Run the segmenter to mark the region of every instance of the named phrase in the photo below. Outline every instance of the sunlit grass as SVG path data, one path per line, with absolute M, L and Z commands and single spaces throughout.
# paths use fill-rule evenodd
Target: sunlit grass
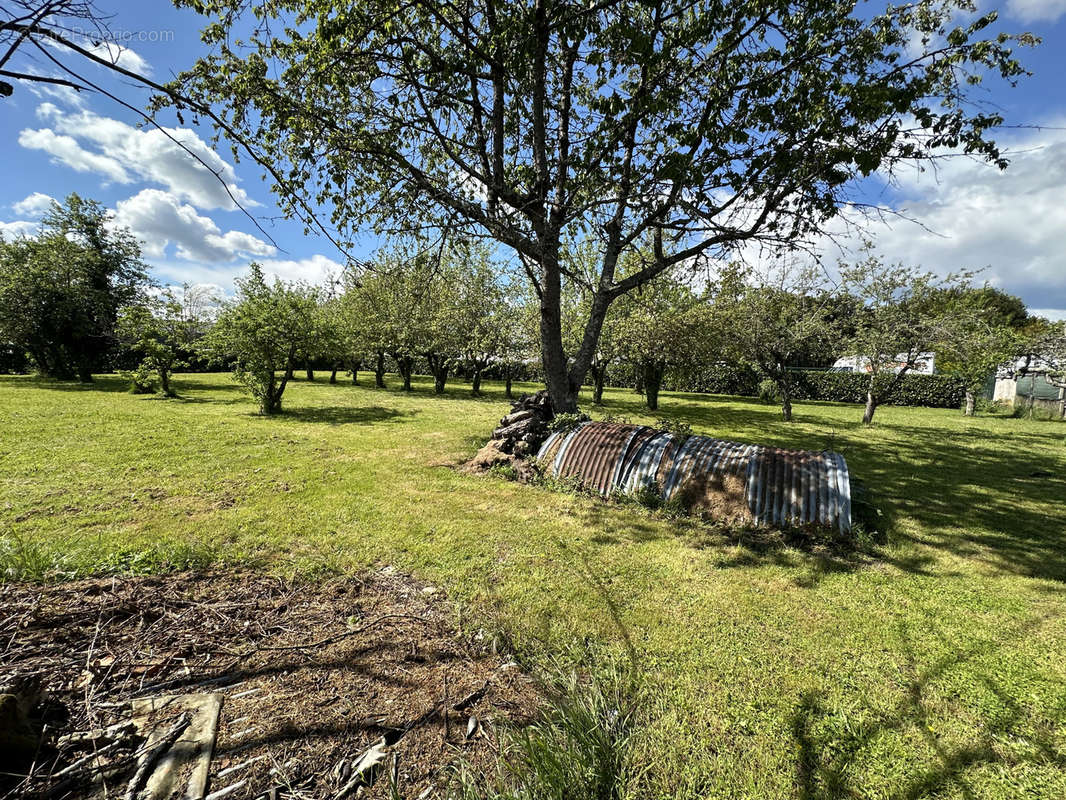
M 525 654 L 548 653 L 578 662 L 604 652 L 635 658 L 649 688 L 641 726 L 632 739 L 641 797 L 1066 797 L 1066 425 L 996 417 L 968 419 L 953 411 L 884 407 L 873 429 L 860 426 L 861 408 L 831 404 L 797 404 L 794 424 L 781 423 L 774 407 L 743 399 L 665 394 L 660 411 L 704 433 L 746 442 L 841 451 L 893 524 L 887 543 L 853 553 L 740 543 L 709 528 L 671 520 L 640 509 L 490 478 L 465 477 L 452 467 L 476 450 L 507 407 L 499 385 L 477 400 L 459 383 L 437 398 L 423 380 L 413 393 L 298 381 L 285 394 L 286 415 L 264 419 L 226 375 L 187 375 L 176 379 L 179 400 L 128 395 L 119 379 L 103 378 L 93 388 L 0 376 L 0 563 L 14 575 L 57 578 L 90 572 L 148 571 L 247 562 L 273 572 L 357 571 L 386 562 L 446 586 L 464 632 L 505 632 Z M 632 391 L 607 392 L 607 411 L 650 422 Z

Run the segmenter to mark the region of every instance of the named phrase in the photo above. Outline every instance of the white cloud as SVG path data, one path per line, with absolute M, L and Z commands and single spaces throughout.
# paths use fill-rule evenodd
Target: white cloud
M 57 100 L 71 107 L 80 108 L 84 107 L 86 103 L 83 93 L 69 86 L 49 83 L 29 83 L 28 88 L 33 94 L 42 99 L 47 98 Z M 56 78 L 66 78 L 70 76 L 54 71 L 48 76 Z M 31 74 L 48 74 L 27 66 L 26 71 Z
M 200 215 L 194 207 L 180 202 L 177 197 L 156 189 L 146 189 L 116 205 L 114 224 L 128 228 L 141 240 L 145 256 L 160 258 L 165 256 L 167 245 L 174 244 L 178 258 L 211 264 L 231 263 L 235 258 L 269 256 L 277 252 L 275 247 L 249 234 L 237 231 L 222 232 L 216 223 L 208 217 Z
M 148 61 L 131 48 L 112 42 L 105 41 L 94 43 L 86 39 L 78 44 L 91 52 L 95 55 L 127 70 L 147 76 L 152 75 L 152 68 Z
M 21 146 L 46 151 L 57 161 L 83 172 L 96 172 L 115 182 L 130 183 L 135 178 L 164 186 L 169 193 L 202 209 L 236 209 L 236 202 L 246 207 L 258 205 L 239 186 L 234 168 L 193 131 L 185 128 L 141 129 L 83 108 L 68 110 L 46 102 L 38 107 L 37 116 L 49 123 L 50 127 L 23 130 L 18 137 Z M 195 154 L 204 164 L 196 160 L 185 148 Z
M 152 68 L 148 61 L 131 48 L 125 46 L 113 41 L 95 39 L 95 32 L 93 37 L 74 32 L 69 35 L 69 41 L 103 60 L 133 72 L 148 76 L 152 75 Z M 42 41 L 55 49 L 70 52 L 68 48 L 58 41 L 45 37 Z
M 29 236 L 35 234 L 39 224 L 35 221 L 18 220 L 10 222 L 0 222 L 0 237 L 9 241 L 20 236 Z
M 50 129 L 24 129 L 19 134 L 18 141 L 21 146 L 30 149 L 42 150 L 52 156 L 54 162 L 64 164 L 79 172 L 95 172 L 103 175 L 110 181 L 121 183 L 131 183 L 131 177 L 118 161 L 108 156 L 90 152 L 82 148 L 73 137 L 59 134 Z
M 288 281 L 301 281 L 313 284 L 322 284 L 329 276 L 338 277 L 343 269 L 342 265 L 332 259 L 320 254 L 316 254 L 310 257 L 296 260 L 283 260 L 273 259 L 259 261 L 266 276 L 276 277 Z
M 248 264 L 211 265 L 200 262 L 182 261 L 153 261 L 153 272 L 160 279 L 176 285 L 185 283 L 217 286 L 221 293 L 231 296 L 234 290 L 234 279 L 247 274 Z M 328 275 L 338 275 L 342 268 L 341 264 L 321 254 L 316 254 L 306 258 L 289 260 L 281 259 L 247 259 L 258 261 L 262 266 L 266 277 L 271 280 L 275 277 L 288 281 L 302 281 L 320 285 Z
M 829 242 L 821 248 L 826 262 L 832 265 L 838 257 L 853 258 L 862 238 L 872 238 L 876 250 L 888 261 L 920 266 L 941 275 L 964 270 L 984 270 L 976 277 L 1021 298 L 1030 308 L 1040 308 L 1054 316 L 1066 310 L 1066 132 L 1049 129 L 1063 124 L 1055 120 L 1045 129 L 1016 134 L 1005 133 L 998 139 L 1012 162 L 1005 172 L 985 163 L 961 157 L 942 162 L 936 172 L 908 173 L 896 188 L 897 200 L 891 204 L 912 220 L 888 217 L 886 223 L 869 222 L 861 233 L 845 229 L 840 219 L 832 228 L 845 252 Z
M 40 192 L 34 192 L 24 199 L 13 204 L 12 208 L 16 214 L 20 216 L 39 217 L 49 210 L 54 200 L 51 196 Z
M 1006 5 L 1008 13 L 1013 17 L 1024 23 L 1045 22 L 1055 24 L 1066 11 L 1066 0 L 1008 0 Z

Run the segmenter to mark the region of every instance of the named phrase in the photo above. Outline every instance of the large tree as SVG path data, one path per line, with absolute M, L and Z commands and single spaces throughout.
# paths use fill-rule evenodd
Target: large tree
M 958 377 L 965 382 L 965 400 L 963 410 L 966 416 L 976 415 L 978 394 L 995 375 L 998 368 L 1012 361 L 1019 349 L 1022 331 L 1028 323 L 1028 312 L 1023 302 L 1018 298 L 989 286 L 941 292 L 942 300 L 938 302 L 947 318 L 942 341 L 936 343 L 936 362 L 938 371 Z
M 843 345 L 859 358 L 860 366 L 868 374 L 867 399 L 863 416 L 863 424 L 871 424 L 876 410 L 906 374 L 927 361 L 937 346 L 949 339 L 955 330 L 955 321 L 943 297 L 960 293 L 970 284 L 972 273 L 960 273 L 941 279 L 916 267 L 886 263 L 867 245 L 861 258 L 853 264 L 840 266 L 843 287 L 853 298 L 857 308 L 852 334 Z
M 939 0 L 888 7 L 876 14 L 839 0 L 758 3 L 538 0 L 528 3 L 418 1 L 389 6 L 367 0 L 338 4 L 321 0 L 277 0 L 268 4 L 234 0 L 175 0 L 209 17 L 202 36 L 212 51 L 177 79 L 160 101 L 209 111 L 221 131 L 268 169 L 274 189 L 289 212 L 300 217 L 316 203 L 330 209 L 344 240 L 370 220 L 380 229 L 469 228 L 514 250 L 539 295 L 541 359 L 547 385 L 559 410 L 571 410 L 594 355 L 606 311 L 613 301 L 676 265 L 706 256 L 720 257 L 740 243 L 792 244 L 818 232 L 851 199 L 857 179 L 954 148 L 1005 165 L 987 133 L 1003 120 L 968 103 L 973 83 L 989 72 L 1011 81 L 1023 73 L 1011 47 L 1032 37 L 982 36 L 996 14 L 953 28 L 956 10 L 973 6 L 968 0 Z M 559 255 L 564 242 L 585 232 L 602 241 L 595 290 L 579 347 L 569 355 L 564 348 L 560 304 L 565 265 Z M 653 257 L 631 275 L 617 275 L 620 254 L 647 235 L 654 240 Z
M 824 352 L 839 342 L 839 329 L 834 316 L 843 305 L 825 287 L 818 271 L 811 269 L 795 269 L 787 265 L 777 265 L 755 280 L 746 268 L 734 263 L 722 271 L 712 307 L 712 318 L 725 352 L 733 361 L 753 363 L 776 385 L 784 421 L 791 421 L 795 379 L 794 367 L 812 365 L 798 362 L 813 353 Z
M 7 243 L 0 237 L 0 340 L 9 341 L 30 354 L 38 371 L 47 377 L 92 381 L 92 373 L 108 366 L 108 358 L 117 342 L 115 328 L 120 308 L 143 296 L 148 282 L 138 243 L 128 230 L 111 225 L 111 216 L 99 203 L 71 194 L 62 205 L 54 202 L 42 221 L 40 233 L 34 237 L 21 237 Z

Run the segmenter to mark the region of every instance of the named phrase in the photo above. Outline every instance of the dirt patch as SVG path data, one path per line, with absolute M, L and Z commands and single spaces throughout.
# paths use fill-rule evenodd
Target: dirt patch
M 532 683 L 509 658 L 457 635 L 441 592 L 386 569 L 361 578 L 302 584 L 251 574 L 215 573 L 82 581 L 49 587 L 19 584 L 0 586 L 0 684 L 36 685 L 28 724 L 45 733 L 28 778 L 0 777 L 0 796 L 67 798 L 97 796 L 124 797 L 148 738 L 129 730 L 138 698 L 220 693 L 222 703 L 207 789 L 210 794 L 235 786 L 224 798 L 336 797 L 347 787 L 347 796 L 388 797 L 394 780 L 400 797 L 436 797 L 458 759 L 487 769 L 497 754 L 499 722 L 527 722 L 539 702 Z M 383 756 L 372 787 L 351 786 L 359 759 L 376 745 Z
M 752 517 L 746 498 L 746 484 L 743 478 L 737 475 L 726 473 L 711 474 L 705 472 L 695 475 L 685 482 L 680 489 L 680 496 L 685 507 L 697 513 L 703 513 L 716 521 L 728 524 L 741 524 L 751 522 Z

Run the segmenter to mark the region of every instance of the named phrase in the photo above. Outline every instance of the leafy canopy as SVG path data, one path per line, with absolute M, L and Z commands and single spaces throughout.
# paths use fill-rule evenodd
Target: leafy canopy
M 258 403 L 262 414 L 272 414 L 282 411 L 281 403 L 289 373 L 301 357 L 315 346 L 318 309 L 318 289 L 301 284 L 286 283 L 276 278 L 272 283 L 267 282 L 260 266 L 253 263 L 247 276 L 237 279 L 237 293 L 235 298 L 224 306 L 217 321 L 204 340 L 203 350 L 217 362 L 232 363 L 234 378 L 247 388 Z
M 142 297 L 149 283 L 138 243 L 128 230 L 111 225 L 111 216 L 100 203 L 71 194 L 62 205 L 55 202 L 42 220 L 40 234 L 5 242 L 0 236 L 0 338 L 29 352 L 38 371 L 51 378 L 91 380 L 91 374 L 109 366 L 108 359 L 116 345 L 115 326 L 120 308 Z
M 208 18 L 202 35 L 211 52 L 178 77 L 160 101 L 208 115 L 241 151 L 263 165 L 286 211 L 314 227 L 316 207 L 328 208 L 343 244 L 369 223 L 381 231 L 469 228 L 510 248 L 518 255 L 538 295 L 542 363 L 549 389 L 560 410 L 571 407 L 594 356 L 607 309 L 614 300 L 677 265 L 757 240 L 779 247 L 813 236 L 850 200 L 861 178 L 955 148 L 1006 165 L 989 134 L 1003 119 L 968 102 L 974 85 L 990 73 L 1011 83 L 1025 72 L 1011 49 L 1034 39 L 990 33 L 994 11 L 960 27 L 952 22 L 958 9 L 975 10 L 970 0 L 934 0 L 870 10 L 845 0 L 752 3 L 715 0 L 648 3 L 637 0 L 442 3 L 424 0 L 393 4 L 320 0 L 175 0 Z M 570 354 L 564 345 L 561 314 L 564 241 L 597 236 L 599 262 L 583 336 Z M 649 236 L 654 256 L 631 274 L 618 273 L 619 258 Z

